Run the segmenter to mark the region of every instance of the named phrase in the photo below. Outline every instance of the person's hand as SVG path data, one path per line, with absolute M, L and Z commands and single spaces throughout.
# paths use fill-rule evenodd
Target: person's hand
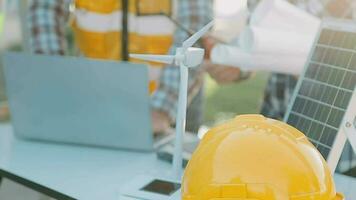
M 9 120 L 10 116 L 9 108 L 7 103 L 2 103 L 4 104 L 0 104 L 0 122 L 3 121 Z
M 327 11 L 331 16 L 341 18 L 347 17 L 349 16 L 345 16 L 345 11 L 349 10 L 349 8 L 351 5 L 351 3 L 349 3 L 353 1 L 345 0 L 340 0 L 336 1 L 329 1 L 326 6 L 326 9 Z
M 151 114 L 152 122 L 153 133 L 156 134 L 165 133 L 169 130 L 170 126 L 170 119 L 167 113 L 161 111 L 155 110 L 153 110 Z
M 213 48 L 218 42 L 217 40 L 211 37 L 207 36 L 206 36 L 202 38 L 202 44 L 205 50 L 205 58 L 209 60 L 210 59 L 210 55 Z
M 214 64 L 209 61 L 206 60 L 203 64 L 203 69 L 219 84 L 229 84 L 237 81 L 240 77 L 240 69 L 238 68 L 229 66 Z
M 238 80 L 240 76 L 240 69 L 235 67 L 229 66 L 224 65 L 214 64 L 210 61 L 210 56 L 211 52 L 214 47 L 218 42 L 217 40 L 212 37 L 207 36 L 202 38 L 203 47 L 204 47 L 206 53 L 205 55 L 205 59 L 206 59 L 203 64 L 203 69 L 219 84 L 229 84 L 234 82 Z

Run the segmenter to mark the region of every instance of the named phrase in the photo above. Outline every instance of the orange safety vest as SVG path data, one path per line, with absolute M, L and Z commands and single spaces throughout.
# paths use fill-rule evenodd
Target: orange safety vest
M 74 14 L 75 18 L 73 26 L 77 45 L 80 51 L 86 56 L 92 58 L 122 60 L 128 60 L 133 61 L 128 58 L 129 53 L 166 54 L 172 44 L 173 34 L 175 27 L 169 18 L 161 13 L 172 15 L 172 0 L 75 0 L 75 10 Z M 150 77 L 150 93 L 156 88 L 156 77 Z M 149 63 L 152 67 L 163 66 L 156 63 Z M 150 69 L 151 73 L 158 69 Z

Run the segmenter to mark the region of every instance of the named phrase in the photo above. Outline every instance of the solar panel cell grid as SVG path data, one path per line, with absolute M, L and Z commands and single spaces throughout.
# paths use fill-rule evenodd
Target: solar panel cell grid
M 312 143 L 316 146 L 323 156 L 327 159 L 341 124 L 356 84 L 356 33 L 345 31 L 334 30 L 327 28 L 323 28 L 318 39 L 313 53 L 304 75 L 301 78 L 301 83 L 293 104 L 291 108 L 287 122 L 300 130 L 308 136 Z
M 343 79 L 341 86 L 341 87 L 352 91 L 354 87 L 354 83 L 356 82 L 356 72 L 348 72 Z M 355 68 L 354 70 L 356 70 Z
M 356 56 L 354 56 L 351 58 L 351 62 L 350 65 L 346 68 L 354 71 L 356 70 Z

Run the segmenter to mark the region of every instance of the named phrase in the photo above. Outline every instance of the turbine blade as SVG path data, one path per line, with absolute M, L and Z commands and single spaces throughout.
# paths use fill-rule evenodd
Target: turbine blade
M 156 62 L 168 64 L 173 64 L 175 57 L 176 56 L 168 55 L 160 55 L 142 54 L 130 54 L 130 57 L 133 58 L 143 60 Z
M 214 21 L 211 21 L 211 22 L 204 26 L 204 27 L 194 34 L 183 43 L 183 48 L 186 49 L 193 46 L 204 34 L 206 34 L 213 25 L 214 23 Z

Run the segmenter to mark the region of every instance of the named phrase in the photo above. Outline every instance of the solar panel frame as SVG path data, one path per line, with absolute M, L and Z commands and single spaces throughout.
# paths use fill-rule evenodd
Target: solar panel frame
M 334 132 L 336 131 L 336 136 L 328 141 L 323 142 L 329 142 L 331 149 L 326 158 L 328 164 L 332 171 L 335 171 L 338 162 L 341 156 L 344 147 L 346 143 L 347 139 L 349 139 L 355 151 L 356 151 L 356 138 L 355 127 L 347 129 L 351 133 L 346 133 L 345 126 L 347 122 L 353 122 L 355 116 L 356 110 L 356 90 L 355 85 L 351 92 L 352 96 L 348 104 L 345 108 L 337 108 L 340 109 L 346 109 L 339 113 L 345 112 L 343 117 L 338 116 L 339 120 L 342 119 L 339 123 L 340 125 Z M 299 102 L 295 100 L 301 97 L 300 92 L 303 88 L 302 87 L 306 88 L 309 86 L 304 84 L 308 81 L 304 81 L 308 78 L 308 71 L 312 67 L 313 63 L 313 57 L 316 52 L 317 48 L 320 48 L 320 44 L 318 42 L 323 39 L 321 38 L 323 30 L 329 29 L 332 30 L 345 32 L 356 33 L 356 23 L 350 20 L 346 20 L 330 18 L 325 18 L 322 23 L 311 50 L 303 71 L 301 77 L 298 82 L 285 116 L 284 121 L 287 122 L 291 120 L 293 107 Z M 302 111 L 306 110 L 306 112 L 313 112 L 312 109 L 316 110 L 310 103 L 306 109 L 305 106 L 305 102 L 303 105 Z M 304 121 L 307 123 L 313 123 L 313 117 L 311 117 Z M 326 127 L 331 129 L 335 129 L 337 127 L 332 127 L 324 126 L 322 130 L 323 134 Z M 307 99 L 309 94 L 307 94 L 303 97 L 308 101 L 311 102 L 312 99 Z M 318 115 L 316 113 L 312 116 L 320 116 L 323 117 L 323 113 L 319 113 Z M 314 136 L 320 139 L 322 132 L 318 136 L 317 132 Z M 309 79 L 315 82 L 312 84 L 317 84 L 317 80 Z M 311 128 L 311 125 L 308 126 L 303 124 L 302 128 L 303 127 L 307 127 Z M 320 83 L 325 84 L 325 80 L 321 80 Z M 318 109 L 318 112 L 323 112 L 323 109 Z M 311 140 L 313 140 L 313 135 L 309 135 Z M 353 48 L 353 53 L 356 53 L 356 49 Z M 351 56 L 348 64 L 350 64 L 352 58 Z M 327 81 L 329 81 L 331 75 L 328 75 L 329 77 Z M 330 106 L 329 104 L 325 104 L 326 107 Z M 307 117 L 304 114 L 302 117 L 303 118 Z M 336 98 L 337 93 L 334 100 L 335 103 L 337 96 Z M 314 94 L 319 96 L 322 94 Z M 328 93 L 333 92 L 331 91 L 327 91 Z M 301 130 L 302 132 L 307 131 L 305 130 Z M 335 61 L 332 58 L 331 61 Z M 325 65 L 323 62 L 323 68 Z M 346 72 L 345 73 L 344 77 L 345 79 Z M 327 113 L 331 113 L 331 109 L 330 111 Z M 293 113 L 294 116 L 297 113 Z M 332 67 L 333 65 L 327 66 Z M 335 108 L 329 108 L 332 109 L 337 109 Z M 315 139 L 320 142 L 322 141 Z M 323 154 L 322 149 L 321 152 Z
M 336 148 L 342 146 L 343 147 L 346 145 L 346 141 L 349 141 L 355 153 L 356 151 L 356 124 L 354 123 L 356 119 L 355 112 L 356 114 L 356 89 L 355 89 L 346 113 L 345 114 L 342 124 L 336 138 L 332 149 L 327 160 L 329 166 L 334 167 L 330 169 L 335 169 L 340 159 L 343 149 L 343 148 Z

